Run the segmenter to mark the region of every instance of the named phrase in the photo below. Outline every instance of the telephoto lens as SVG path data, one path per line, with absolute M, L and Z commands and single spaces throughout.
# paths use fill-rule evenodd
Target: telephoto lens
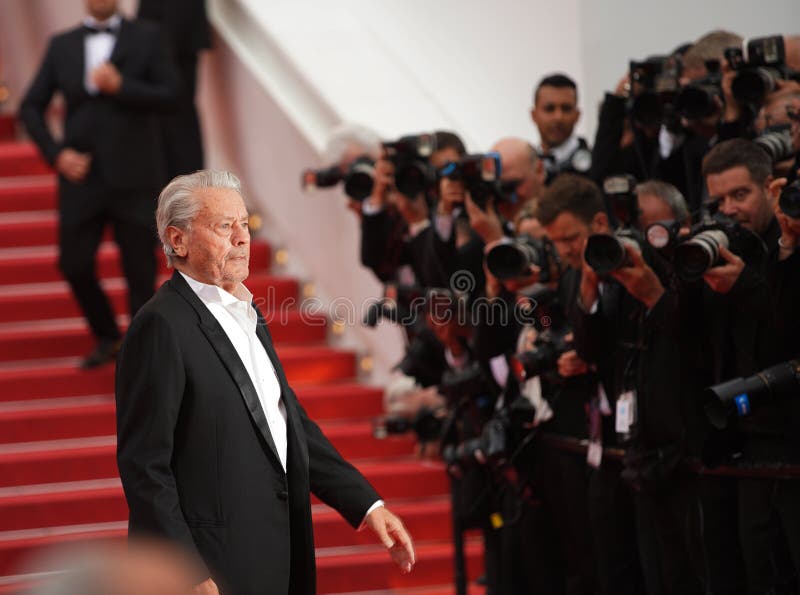
M 796 180 L 795 182 L 784 187 L 779 198 L 779 205 L 782 212 L 787 216 L 793 219 L 800 219 L 800 180 Z
M 531 274 L 530 268 L 533 264 L 541 269 L 540 281 L 545 282 L 549 281 L 550 259 L 545 243 L 526 234 L 524 234 L 514 239 L 508 239 L 498 244 L 491 249 L 486 256 L 486 265 L 490 273 L 502 281 L 511 280 L 526 277 Z
M 754 142 L 766 151 L 773 163 L 777 163 L 794 157 L 796 152 L 793 145 L 791 133 L 791 125 L 787 124 L 765 130 L 766 131 L 754 139 Z
M 764 67 L 747 68 L 739 72 L 732 81 L 731 90 L 734 97 L 738 102 L 748 105 L 761 105 L 766 97 L 777 88 L 777 81 L 781 79 L 781 73 L 776 69 Z
M 710 387 L 705 391 L 710 400 L 704 409 L 709 419 L 716 428 L 724 429 L 727 425 L 728 419 L 734 415 L 741 417 L 749 415 L 754 407 L 758 407 L 769 398 L 774 399 L 796 398 L 800 389 L 800 360 L 790 360 L 766 369 L 748 378 L 736 378 Z
M 729 248 L 729 240 L 727 234 L 721 229 L 707 229 L 698 233 L 675 248 L 674 263 L 676 273 L 681 280 L 688 282 L 699 280 L 702 276 L 720 260 L 720 247 Z
M 362 157 L 353 162 L 344 178 L 344 189 L 346 194 L 351 198 L 358 201 L 362 201 L 372 195 L 374 184 L 374 163 L 369 157 Z
M 603 275 L 632 264 L 625 246 L 630 246 L 638 252 L 642 251 L 639 243 L 629 232 L 618 232 L 613 235 L 609 234 L 594 234 L 588 237 L 584 254 L 585 261 L 596 273 Z

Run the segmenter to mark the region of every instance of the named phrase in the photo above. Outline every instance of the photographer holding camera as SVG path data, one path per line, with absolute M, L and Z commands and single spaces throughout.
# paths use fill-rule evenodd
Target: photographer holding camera
M 786 199 L 775 205 L 780 184 L 772 184 L 772 160 L 757 144 L 739 139 L 719 144 L 704 158 L 703 171 L 708 187 L 709 200 L 723 213 L 760 237 L 767 249 L 761 265 L 745 266 L 742 259 L 726 250 L 723 255 L 727 262 L 707 282 L 716 292 L 731 292 L 762 283 L 766 286 L 767 298 L 753 305 L 748 318 L 766 316 L 769 320 L 753 330 L 741 342 L 741 357 L 737 359 L 737 369 L 727 369 L 727 378 L 754 374 L 770 364 L 796 357 L 798 352 L 796 305 L 800 292 L 800 267 L 796 256 L 797 224 L 782 209 L 791 210 L 792 200 Z M 750 593 L 765 593 L 776 588 L 790 575 L 800 573 L 800 510 L 796 507 L 800 496 L 799 479 L 758 478 L 755 472 L 738 480 L 739 532 Z M 746 469 L 780 469 L 781 465 L 800 463 L 800 445 L 795 426 L 800 410 L 800 402 L 796 393 L 791 398 L 754 402 L 751 414 L 739 419 L 736 425 L 744 437 L 739 465 Z M 776 549 L 775 534 L 781 534 L 790 554 L 794 573 L 774 563 L 781 548 Z

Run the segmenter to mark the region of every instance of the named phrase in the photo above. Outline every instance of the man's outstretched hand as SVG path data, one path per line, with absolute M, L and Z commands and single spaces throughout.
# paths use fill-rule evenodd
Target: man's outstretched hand
M 366 526 L 376 533 L 382 543 L 386 547 L 395 563 L 397 563 L 403 573 L 410 573 L 416 560 L 413 542 L 409 534 L 400 519 L 383 506 L 379 506 L 368 515 L 365 520 Z

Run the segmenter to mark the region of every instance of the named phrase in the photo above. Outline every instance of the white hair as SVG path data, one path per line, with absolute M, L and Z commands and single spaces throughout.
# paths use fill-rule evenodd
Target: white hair
M 189 230 L 192 222 L 200 211 L 201 204 L 195 191 L 206 188 L 225 188 L 234 190 L 241 195 L 241 183 L 235 175 L 226 171 L 200 170 L 193 173 L 175 177 L 162 191 L 158 199 L 156 214 L 157 231 L 166 257 L 168 266 L 173 266 L 174 259 L 177 255 L 167 236 L 167 228 L 173 226 L 183 230 Z
M 356 146 L 365 154 L 375 159 L 380 158 L 381 146 L 380 137 L 372 130 L 362 125 L 345 123 L 338 126 L 330 133 L 322 156 L 323 162 L 327 165 L 337 165 L 351 146 Z

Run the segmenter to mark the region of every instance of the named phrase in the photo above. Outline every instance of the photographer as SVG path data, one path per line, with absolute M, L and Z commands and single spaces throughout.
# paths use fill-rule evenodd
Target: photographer
M 761 265 L 745 265 L 742 259 L 727 252 L 725 257 L 729 264 L 719 268 L 714 276 L 706 281 L 716 292 L 731 293 L 766 283 L 768 297 L 749 311 L 749 318 L 768 318 L 767 322 L 750 322 L 750 334 L 732 346 L 740 345 L 736 370 L 726 369 L 726 378 L 751 375 L 771 364 L 798 356 L 796 306 L 798 295 L 798 264 L 795 247 L 797 225 L 779 209 L 777 218 L 774 192 L 780 187 L 772 184 L 772 164 L 768 155 L 754 143 L 743 140 L 733 140 L 718 145 L 704 158 L 703 171 L 708 187 L 709 200 L 723 213 L 760 237 L 766 246 L 766 255 Z M 739 526 L 749 592 L 766 594 L 785 581 L 787 576 L 800 572 L 800 512 L 796 504 L 800 498 L 800 482 L 796 479 L 761 479 L 750 473 L 738 480 Z M 795 426 L 800 410 L 800 402 L 795 398 L 756 403 L 750 415 L 739 419 L 736 426 L 745 436 L 739 463 L 744 469 L 767 469 L 800 462 L 800 445 Z M 776 563 L 782 548 L 776 545 L 776 533 L 789 549 L 794 573 Z M 781 324 L 771 325 L 774 319 Z
M 625 354 L 630 350 L 617 344 L 593 348 L 586 339 L 587 323 L 602 327 L 612 338 L 620 321 L 613 320 L 610 312 L 603 318 L 582 313 L 575 307 L 572 321 L 575 332 L 575 344 L 580 358 L 595 365 L 603 388 L 593 399 L 590 409 L 590 437 L 592 445 L 589 460 L 591 471 L 588 488 L 588 505 L 600 593 L 642 593 L 643 587 L 636 543 L 634 508 L 630 492 L 621 477 L 621 467 L 617 461 L 602 457 L 602 448 L 616 445 L 617 441 L 611 413 L 616 396 L 622 392 L 621 379 L 627 363 Z M 576 302 L 594 304 L 597 296 L 597 277 L 583 262 L 583 246 L 591 233 L 611 233 L 602 195 L 592 182 L 578 176 L 564 174 L 556 179 L 546 190 L 538 204 L 537 216 L 557 250 L 562 264 L 575 272 L 580 293 Z M 618 292 L 618 286 L 605 285 L 604 302 Z M 599 332 L 591 336 L 595 341 L 601 336 Z
M 361 251 L 362 264 L 370 268 L 381 281 L 395 280 L 401 267 L 408 265 L 413 273 L 415 284 L 427 287 L 447 287 L 449 278 L 440 261 L 430 253 L 431 240 L 428 236 L 434 232 L 430 225 L 430 190 L 435 187 L 435 172 L 447 162 L 455 161 L 466 152 L 463 143 L 455 133 L 440 131 L 433 135 L 430 155 L 416 155 L 414 167 L 424 171 L 422 185 L 427 186 L 409 196 L 396 187 L 395 164 L 387 158 L 381 158 L 375 164 L 373 194 L 363 203 L 361 225 L 362 234 Z M 405 137 L 398 142 L 413 143 L 415 139 L 421 143 L 421 137 Z M 411 283 L 411 278 L 404 278 L 404 283 Z
M 591 152 L 585 139 L 574 134 L 574 129 L 580 117 L 580 111 L 577 105 L 577 86 L 571 78 L 563 74 L 551 74 L 541 80 L 534 91 L 533 104 L 531 111 L 531 117 L 539 132 L 540 141 L 537 150 L 547 172 L 546 184 L 550 183 L 558 174 L 567 172 L 587 174 L 591 167 Z

